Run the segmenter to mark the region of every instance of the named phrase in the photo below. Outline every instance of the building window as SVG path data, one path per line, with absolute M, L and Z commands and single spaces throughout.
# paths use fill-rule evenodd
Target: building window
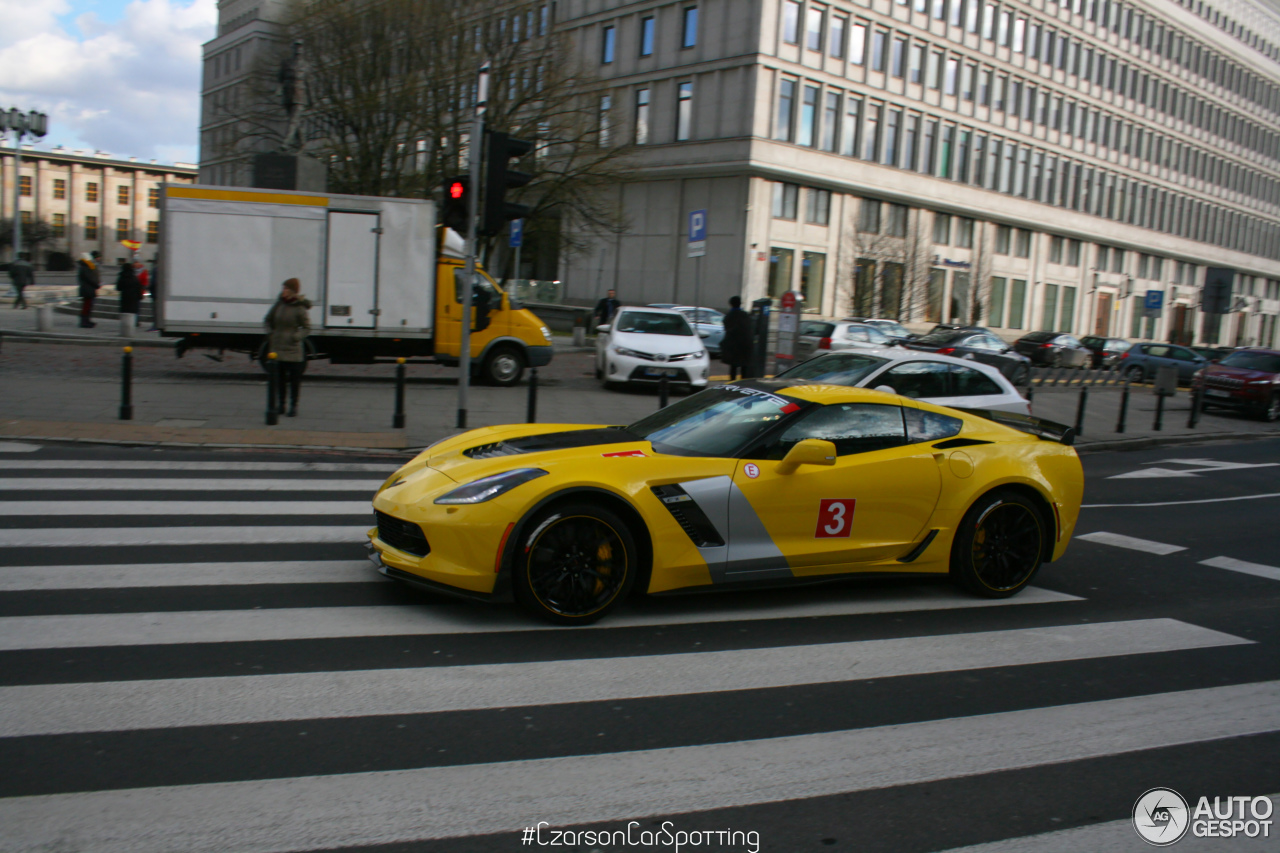
M 851 27 L 849 45 L 849 60 L 852 64 L 861 65 L 865 62 L 865 52 L 867 36 L 867 29 L 865 25 L 861 24 L 856 24 Z
M 994 253 L 999 254 L 1006 255 L 1010 254 L 1013 229 L 1009 226 L 1003 225 L 998 225 L 996 231 Z
M 817 225 L 825 226 L 829 224 L 829 218 L 831 195 L 830 191 L 813 188 L 807 188 L 806 222 Z
M 158 244 L 159 240 L 159 221 L 148 221 L 146 231 L 146 242 L 150 244 Z
M 610 114 L 612 107 L 612 96 L 608 94 L 601 96 L 599 104 L 599 134 L 598 139 L 600 147 L 606 147 L 610 144 L 611 136 L 611 129 Z
M 838 149 L 839 113 L 839 94 L 834 91 L 828 91 L 825 96 L 825 101 L 823 113 L 821 144 L 821 149 L 830 152 L 834 152 Z
M 697 40 L 698 12 L 698 7 L 685 7 L 683 15 L 682 47 L 689 48 L 696 46 Z
M 795 220 L 797 216 L 799 186 L 794 184 L 779 182 L 773 182 L 773 217 L 778 219 Z
M 1067 243 L 1067 256 L 1066 265 L 1071 266 L 1079 266 L 1080 262 L 1081 245 L 1081 241 L 1072 239 Z
M 819 86 L 806 85 L 804 88 L 800 124 L 797 143 L 803 146 L 812 147 L 817 139 L 816 128 L 818 114 Z
M 1059 236 L 1054 236 L 1050 238 L 1049 256 L 1048 261 L 1055 264 L 1061 264 L 1063 260 L 1063 252 L 1065 239 Z
M 1148 260 L 1149 256 L 1144 253 L 1140 253 L 1138 256 L 1137 273 L 1137 278 L 1142 279 L 1148 279 Z
M 640 49 L 640 57 L 648 56 L 652 55 L 654 47 L 655 25 L 655 20 L 652 16 L 642 19 L 641 26 Z
M 59 200 L 66 199 L 66 183 L 65 179 L 53 179 L 53 198 Z
M 1041 329 L 1047 331 L 1053 331 L 1056 327 L 1056 321 L 1059 285 L 1045 284 L 1043 290 L 1042 316 Z
M 27 197 L 31 197 L 33 193 L 32 184 L 32 177 L 27 175 L 21 175 L 19 178 L 19 192 L 21 196 Z
M 871 64 L 872 70 L 882 72 L 885 70 L 886 62 L 886 44 L 888 36 L 887 32 L 880 30 L 876 30 L 872 33 Z
M 1008 328 L 1015 329 L 1024 329 L 1025 298 L 1026 294 L 1026 280 L 1014 279 L 1010 284 Z
M 868 105 L 866 119 L 864 159 L 873 162 L 877 163 L 880 139 L 880 118 L 882 107 L 877 105 Z
M 857 230 L 864 233 L 880 233 L 880 222 L 881 202 L 876 200 L 862 199 L 860 207 L 858 228 Z
M 924 46 L 919 42 L 911 44 L 909 52 L 908 69 L 908 79 L 910 83 L 919 84 L 923 82 Z
M 51 215 L 52 235 L 53 239 L 63 239 L 66 235 L 66 215 L 61 213 L 55 213 Z
M 845 99 L 845 106 L 840 135 L 840 153 L 846 156 L 857 157 L 859 150 L 859 141 L 858 136 L 860 128 L 861 109 L 862 99 L 847 95 Z
M 886 225 L 886 235 L 894 237 L 905 237 L 907 232 L 908 206 L 892 203 L 888 205 L 888 217 Z
M 935 244 L 946 245 L 950 245 L 951 221 L 951 217 L 945 214 L 935 213 L 933 224 L 933 241 Z
M 770 252 L 769 296 L 777 298 L 791 289 L 794 261 L 794 250 L 774 247 Z
M 84 225 L 85 239 L 88 241 L 98 241 L 98 216 L 86 216 Z
M 959 248 L 972 248 L 974 241 L 974 226 L 975 222 L 972 218 L 958 217 L 956 224 L 956 238 L 955 245 Z
M 811 7 L 807 10 L 806 25 L 806 47 L 811 50 L 820 51 L 822 47 L 822 28 L 824 12 L 820 9 Z
M 905 38 L 895 38 L 893 42 L 891 61 L 891 73 L 894 78 L 904 78 L 906 71 L 905 66 L 906 62 L 907 42 Z
M 799 25 L 800 3 L 795 0 L 786 0 L 783 6 L 783 26 L 782 37 L 784 42 L 788 44 L 798 44 L 799 38 Z
M 825 275 L 825 254 L 807 251 L 802 253 L 799 288 L 802 303 L 805 310 L 820 311 L 822 306 L 823 296 L 823 287 Z
M 1031 241 L 1031 232 L 1025 229 L 1017 229 L 1014 242 L 1014 256 L 1021 258 L 1029 258 Z
M 844 54 L 844 47 L 847 19 L 837 16 L 833 16 L 830 21 L 828 42 L 830 55 L 834 58 L 842 58 Z
M 602 64 L 609 64 L 614 61 L 616 30 L 615 26 L 606 26 L 603 30 L 602 49 L 601 60 Z
M 1003 277 L 992 276 L 990 281 L 988 311 L 988 324 L 995 327 L 1003 327 L 1007 280 Z
M 129 218 L 118 218 L 116 221 L 116 241 L 122 241 L 130 238 Z
M 158 209 L 159 207 L 160 192 L 159 188 L 149 188 L 147 192 L 148 196 L 148 208 Z
M 681 141 L 689 140 L 691 134 L 692 114 L 692 97 L 693 83 L 689 81 L 679 84 L 678 94 L 676 140 Z
M 958 60 L 954 58 L 948 58 L 945 63 L 944 90 L 944 94 L 949 95 L 955 95 L 957 92 L 957 82 Z
M 650 89 L 644 88 L 638 90 L 636 94 L 635 133 L 635 141 L 637 145 L 648 144 L 650 136 Z
M 1112 271 L 1116 273 L 1124 273 L 1124 250 L 1118 249 L 1112 249 L 1111 255 L 1112 259 Z
M 791 142 L 793 137 L 792 128 L 796 85 L 797 81 L 791 79 L 783 78 L 779 82 L 779 89 L 775 127 L 775 140 Z
M 24 210 L 20 212 L 20 220 L 23 227 L 25 228 L 32 225 L 33 219 L 33 213 L 29 210 Z
M 96 203 L 98 200 L 99 185 L 95 182 L 88 182 L 85 187 L 85 202 Z
M 122 205 L 128 205 L 130 197 L 129 187 L 126 185 L 121 185 L 117 187 L 117 204 Z

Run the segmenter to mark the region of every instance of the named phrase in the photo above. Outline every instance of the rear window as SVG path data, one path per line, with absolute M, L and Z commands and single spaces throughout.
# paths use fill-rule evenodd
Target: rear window
M 830 337 L 835 328 L 835 324 L 824 322 L 810 321 L 802 323 L 799 330 L 799 334 L 803 336 L 826 337 Z
M 1280 373 L 1280 355 L 1262 352 L 1237 351 L 1229 355 L 1219 363 L 1225 366 L 1274 373 Z
M 917 343 L 928 345 L 935 345 L 940 346 L 945 345 L 965 336 L 971 333 L 952 330 L 944 330 L 926 335 L 918 339 Z
M 1052 332 L 1035 332 L 1025 335 L 1023 340 L 1033 342 L 1045 342 L 1054 339 L 1060 333 Z

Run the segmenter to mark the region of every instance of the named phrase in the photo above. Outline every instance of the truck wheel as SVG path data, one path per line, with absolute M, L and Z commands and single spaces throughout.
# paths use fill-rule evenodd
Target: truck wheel
M 525 366 L 525 360 L 523 355 L 516 347 L 506 346 L 496 347 L 486 356 L 482 370 L 482 376 L 490 384 L 500 386 L 512 386 L 518 383 L 522 377 Z

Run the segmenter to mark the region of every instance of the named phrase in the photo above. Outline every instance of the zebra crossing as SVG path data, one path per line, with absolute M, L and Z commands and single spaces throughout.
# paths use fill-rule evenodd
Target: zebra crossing
M 936 850 L 1021 839 L 1020 850 L 1058 850 L 1065 829 L 1091 827 L 1089 849 L 1142 850 L 1126 818 L 1136 796 L 1193 768 L 1208 778 L 1280 748 L 1280 681 L 1269 639 L 1105 600 L 1105 591 L 1059 583 L 1056 569 L 1011 600 L 971 599 L 944 583 L 917 579 L 637 601 L 595 626 L 568 630 L 532 622 L 514 607 L 456 602 L 403 589 L 377 575 L 363 555 L 371 494 L 397 460 L 317 461 L 198 452 L 43 448 L 0 458 L 0 851 L 302 851 L 376 847 L 391 850 L 506 850 L 527 845 L 522 831 L 537 824 L 625 830 L 629 822 L 758 831 L 760 850 Z M 946 814 L 972 801 L 985 817 L 969 823 Z M 1065 791 L 1116 793 L 1077 805 Z M 1021 822 L 1004 828 L 1001 807 Z

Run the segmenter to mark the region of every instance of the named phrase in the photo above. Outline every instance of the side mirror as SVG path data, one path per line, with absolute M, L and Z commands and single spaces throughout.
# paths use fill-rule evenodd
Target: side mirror
M 597 325 L 596 329 L 597 333 L 608 333 L 611 327 L 607 324 L 603 324 L 601 325 Z
M 885 384 L 877 385 L 873 390 L 890 394 L 895 394 L 897 393 L 893 387 Z
M 834 465 L 837 457 L 836 447 L 833 442 L 817 439 L 806 439 L 795 444 L 778 465 L 776 470 L 780 474 L 791 474 L 802 464 L 824 465 L 829 466 Z

